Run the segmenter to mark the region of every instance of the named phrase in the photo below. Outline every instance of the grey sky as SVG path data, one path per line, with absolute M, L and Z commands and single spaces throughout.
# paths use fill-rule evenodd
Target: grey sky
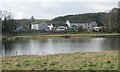
M 57 2 L 54 0 L 43 0 L 45 1 L 41 0 L 42 1 L 34 0 L 20 0 L 22 1 L 18 0 L 12 0 L 12 2 L 9 1 L 11 0 L 7 1 L 9 0 L 3 0 L 5 1 L 2 0 L 0 3 L 0 10 L 6 10 L 12 12 L 14 16 L 14 18 L 18 19 L 25 18 L 31 18 L 29 17 L 34 16 L 36 18 L 40 18 L 38 19 L 45 18 L 50 19 L 54 18 L 58 16 L 62 16 L 72 14 L 79 14 L 93 12 L 107 12 L 113 8 L 116 7 L 118 7 L 118 2 L 117 0 L 115 1 L 116 0 L 112 1 L 113 0 L 109 1 L 107 0 L 101 1 L 102 2 L 92 0 L 91 2 L 89 1 L 83 1 L 85 2 L 76 0 L 74 2 L 70 0 L 71 1 L 64 1 L 56 0 L 59 2 Z

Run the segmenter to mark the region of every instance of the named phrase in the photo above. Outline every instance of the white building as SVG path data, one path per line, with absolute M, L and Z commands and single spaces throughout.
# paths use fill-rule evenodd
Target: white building
M 32 23 L 31 26 L 31 30 L 44 30 L 48 29 L 48 24 L 46 23 Z
M 52 30 L 54 26 L 52 25 L 54 24 L 50 24 L 49 26 L 48 24 L 48 29 L 51 30 Z
M 67 20 L 66 23 L 67 24 L 69 28 L 73 28 L 73 26 L 80 27 L 81 25 L 83 29 L 87 29 L 88 31 L 93 30 L 93 27 L 97 27 L 97 23 L 94 21 L 81 23 L 71 23 L 71 22 Z
M 70 29 L 71 26 L 71 22 L 70 24 L 69 20 L 67 20 L 66 23 Z
M 39 24 L 32 24 L 31 27 L 32 30 L 39 30 Z

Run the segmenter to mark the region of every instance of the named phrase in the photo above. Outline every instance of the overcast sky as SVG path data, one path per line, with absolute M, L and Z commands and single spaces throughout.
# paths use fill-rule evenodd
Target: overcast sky
M 97 0 L 99 1 L 95 0 L 84 0 L 86 1 L 80 0 L 0 0 L 0 10 L 6 10 L 12 13 L 13 14 L 15 19 L 30 18 L 32 16 L 33 16 L 38 19 L 38 18 L 41 19 L 50 19 L 54 18 L 58 16 L 62 16 L 72 14 L 79 14 L 93 12 L 91 13 L 96 12 L 107 12 L 113 8 L 116 7 L 118 7 L 118 1 L 120 0 Z

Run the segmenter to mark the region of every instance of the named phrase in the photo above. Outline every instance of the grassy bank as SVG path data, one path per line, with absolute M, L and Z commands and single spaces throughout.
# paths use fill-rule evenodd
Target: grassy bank
M 57 54 L 42 56 L 32 55 L 16 56 L 7 56 L 3 57 L 3 70 L 117 70 L 118 68 L 118 52 L 114 51 L 109 51 L 107 52 L 90 52 L 84 53 L 80 52 L 74 53 L 61 54 Z
M 48 38 L 61 37 L 77 37 L 84 38 L 88 37 L 86 38 L 91 37 L 89 38 L 94 37 L 106 37 L 117 36 L 120 34 L 118 33 L 102 33 L 98 34 L 100 33 L 96 34 L 92 33 L 93 34 L 56 34 L 42 35 L 22 35 L 16 36 L 18 35 L 14 36 L 3 36 L 3 39 L 10 40 L 14 40 L 21 39 L 19 40 L 30 39 L 42 39 L 40 38 L 44 39 L 42 38 Z

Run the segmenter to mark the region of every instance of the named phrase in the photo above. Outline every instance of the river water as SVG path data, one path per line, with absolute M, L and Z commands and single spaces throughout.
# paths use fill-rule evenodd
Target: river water
M 65 53 L 81 52 L 91 52 L 106 51 L 114 51 L 118 50 L 119 46 L 118 47 L 120 40 L 120 38 L 116 37 L 111 37 L 107 38 L 108 37 L 104 38 L 50 38 L 46 39 L 34 40 L 30 39 L 32 40 L 23 40 L 7 41 L 3 41 L 2 43 L 2 47 L 0 49 L 0 55 L 14 56 L 17 55 L 45 55 L 50 54 Z

